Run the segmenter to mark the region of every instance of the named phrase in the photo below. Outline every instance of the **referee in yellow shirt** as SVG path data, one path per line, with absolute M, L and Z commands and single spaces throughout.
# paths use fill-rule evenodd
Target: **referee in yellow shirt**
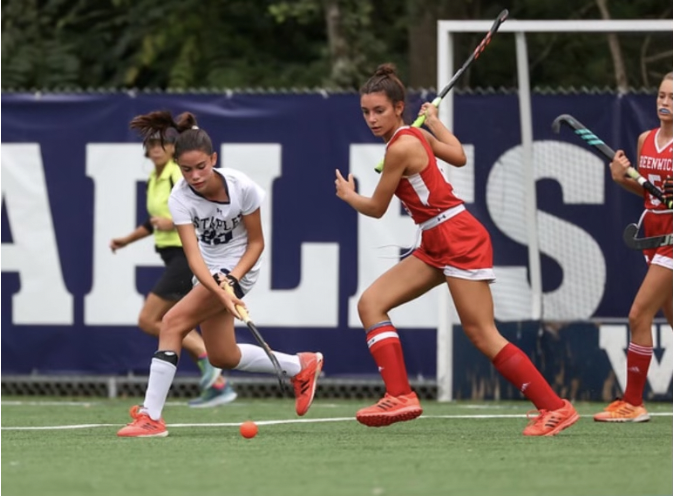
M 193 277 L 168 208 L 168 198 L 173 187 L 183 176 L 177 164 L 173 160 L 174 144 L 179 132 L 172 128 L 165 132 L 163 144 L 157 135 L 145 142 L 146 156 L 153 162 L 154 166 L 147 183 L 147 204 L 148 220 L 125 237 L 112 239 L 109 246 L 113 252 L 147 236 L 154 235 L 155 249 L 165 263 L 165 269 L 161 277 L 148 295 L 139 316 L 139 326 L 144 332 L 158 337 L 162 318 L 174 304 L 191 290 Z M 210 365 L 202 337 L 196 330 L 192 330 L 183 340 L 183 346 L 201 370 L 200 386 L 202 391 L 201 395 L 188 403 L 193 407 L 208 407 L 228 403 L 234 400 L 237 395 L 231 385 L 222 375 L 220 370 Z

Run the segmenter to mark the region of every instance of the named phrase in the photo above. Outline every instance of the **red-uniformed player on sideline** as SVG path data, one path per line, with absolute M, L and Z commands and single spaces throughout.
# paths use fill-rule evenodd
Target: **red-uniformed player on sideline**
M 477 348 L 489 358 L 500 373 L 532 402 L 540 412 L 523 431 L 525 435 L 554 435 L 576 422 L 579 417 L 573 406 L 555 393 L 526 355 L 502 336 L 495 326 L 492 297 L 489 285 L 494 279 L 491 241 L 486 230 L 466 209 L 436 164 L 436 156 L 455 166 L 463 166 L 466 160 L 461 143 L 437 118 L 437 108 L 425 103 L 419 112 L 427 114 L 426 125 L 432 133 L 403 125 L 405 89 L 391 64 L 381 65 L 361 89 L 361 106 L 364 117 L 372 132 L 388 143 L 382 175 L 372 197 L 357 194 L 352 174 L 346 179 L 336 170 L 336 194 L 363 215 L 379 218 L 385 213 L 394 194 L 399 197 L 422 232 L 421 244 L 414 252 L 377 279 L 362 295 L 358 304 L 359 315 L 367 334 L 367 343 L 386 385 L 386 395 L 376 405 L 362 409 L 356 415 L 358 421 L 369 426 L 382 426 L 419 417 L 422 411 L 419 401 L 409 384 L 398 334 L 388 315 L 390 310 L 420 296 L 438 285 L 446 283 L 452 296 L 465 333 Z
M 653 352 L 653 340 L 651 330 L 652 320 L 660 309 L 672 327 L 672 245 L 656 248 L 643 251 L 649 268 L 630 310 L 629 321 L 631 338 L 627 353 L 627 384 L 622 398 L 614 401 L 603 411 L 594 416 L 595 421 L 612 422 L 646 422 L 651 418 L 643 405 L 643 393 Z M 642 133 L 638 139 L 638 169 L 641 175 L 665 192 L 665 196 L 672 197 L 673 96 L 672 73 L 667 73 L 660 85 L 657 98 L 657 109 L 661 127 Z M 644 197 L 645 210 L 641 218 L 644 236 L 649 237 L 672 233 L 672 210 L 648 193 L 635 181 L 625 176 L 625 171 L 631 164 L 622 150 L 618 150 L 611 164 L 612 179 L 629 191 Z

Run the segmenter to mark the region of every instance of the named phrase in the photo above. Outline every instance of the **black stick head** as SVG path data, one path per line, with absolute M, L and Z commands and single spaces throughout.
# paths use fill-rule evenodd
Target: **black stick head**
M 567 114 L 563 114 L 555 118 L 552 124 L 552 130 L 555 134 L 559 134 L 561 127 L 561 123 L 564 122 L 574 121 L 574 119 L 571 115 Z
M 499 18 L 500 23 L 502 23 L 507 19 L 509 15 L 509 11 L 506 9 L 504 9 L 499 15 L 498 20 Z
M 627 225 L 623 233 L 623 239 L 628 245 L 629 246 L 630 245 L 630 241 L 635 240 L 633 239 L 637 237 L 638 229 L 638 228 L 637 224 L 632 223 L 628 225 Z

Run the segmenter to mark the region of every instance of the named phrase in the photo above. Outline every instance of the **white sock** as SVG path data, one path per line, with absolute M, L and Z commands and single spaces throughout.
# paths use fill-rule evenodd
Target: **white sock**
M 241 359 L 239 363 L 235 368 L 236 370 L 274 374 L 275 371 L 271 361 L 263 349 L 259 346 L 248 344 L 238 344 L 241 354 Z M 300 361 L 298 356 L 273 351 L 283 371 L 290 377 L 297 375 L 301 369 Z
M 176 372 L 177 367 L 168 361 L 155 358 L 153 358 L 151 363 L 149 379 L 144 401 L 143 408 L 153 420 L 159 420 L 171 385 Z

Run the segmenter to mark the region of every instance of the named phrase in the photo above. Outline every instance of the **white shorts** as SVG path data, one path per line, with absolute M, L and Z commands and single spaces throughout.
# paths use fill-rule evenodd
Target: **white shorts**
M 251 269 L 244 277 L 239 280 L 239 284 L 245 296 L 253 287 L 257 281 L 259 274 L 259 263 L 258 266 Z M 213 275 L 220 273 L 227 275 L 231 270 L 227 268 L 220 268 L 208 267 L 211 275 Z M 194 286 L 199 283 L 199 282 L 195 276 L 192 281 Z
M 673 269 L 673 259 L 669 257 L 659 254 L 655 254 L 650 261 L 650 265 L 658 265 L 671 270 Z M 646 261 L 649 262 L 649 259 L 646 255 Z

